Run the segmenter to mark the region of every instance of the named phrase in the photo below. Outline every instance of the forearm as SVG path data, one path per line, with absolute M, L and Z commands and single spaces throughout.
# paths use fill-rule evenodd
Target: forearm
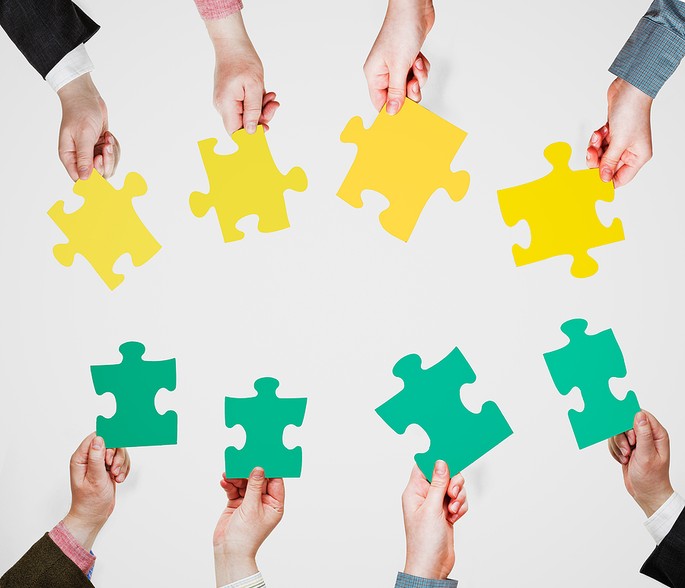
M 259 573 L 254 557 L 244 556 L 232 556 L 221 551 L 215 549 L 215 563 L 216 585 L 219 587 L 231 586 L 235 583 L 251 577 Z M 250 584 L 249 588 L 253 588 Z

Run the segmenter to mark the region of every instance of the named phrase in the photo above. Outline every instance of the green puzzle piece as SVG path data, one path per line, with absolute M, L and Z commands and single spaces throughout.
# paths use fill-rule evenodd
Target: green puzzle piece
M 229 429 L 239 424 L 246 432 L 246 442 L 243 448 L 228 447 L 225 452 L 225 470 L 227 478 L 247 478 L 254 467 L 262 467 L 269 478 L 300 478 L 302 466 L 302 447 L 290 449 L 283 445 L 283 431 L 288 425 L 302 426 L 307 402 L 307 398 L 279 398 L 276 393 L 280 381 L 266 376 L 255 381 L 254 387 L 257 392 L 256 396 L 245 398 L 236 398 L 226 397 L 225 402 L 225 413 L 226 425 Z
M 626 376 L 627 372 L 623 356 L 611 328 L 594 335 L 589 335 L 585 332 L 588 325 L 585 319 L 572 319 L 562 324 L 561 329 L 568 337 L 570 341 L 565 347 L 544 354 L 544 358 L 555 385 L 561 395 L 567 395 L 574 387 L 580 389 L 584 402 L 584 411 L 570 410 L 568 414 L 579 449 L 601 442 L 632 428 L 635 415 L 640 409 L 636 395 L 633 391 L 629 391 L 624 400 L 618 400 L 611 391 L 607 382 L 613 377 L 621 378 Z
M 484 455 L 512 434 L 512 430 L 497 405 L 493 401 L 484 402 L 480 413 L 472 413 L 461 403 L 460 390 L 462 385 L 475 382 L 477 377 L 459 349 L 455 347 L 447 357 L 425 371 L 422 367 L 422 359 L 417 355 L 408 355 L 399 360 L 393 368 L 393 374 L 404 381 L 404 389 L 375 410 L 380 416 L 398 435 L 404 433 L 410 424 L 417 424 L 426 432 L 431 442 L 428 452 L 415 455 L 416 463 L 427 478 L 431 481 L 435 460 L 446 461 L 453 476 Z
M 91 374 L 96 393 L 100 395 L 111 393 L 116 397 L 117 411 L 111 418 L 97 417 L 96 430 L 98 435 L 104 438 L 106 447 L 123 447 L 173 445 L 177 443 L 177 415 L 173 410 L 160 415 L 155 408 L 155 396 L 162 387 L 172 392 L 176 386 L 176 359 L 160 361 L 146 361 L 141 358 L 145 352 L 145 346 L 137 342 L 126 342 L 118 348 L 123 358 L 120 364 L 91 366 Z

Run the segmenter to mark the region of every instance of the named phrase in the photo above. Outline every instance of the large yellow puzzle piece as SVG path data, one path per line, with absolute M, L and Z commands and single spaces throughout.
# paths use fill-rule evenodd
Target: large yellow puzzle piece
M 124 281 L 124 275 L 114 273 L 113 266 L 121 256 L 128 253 L 134 266 L 142 266 L 162 248 L 139 218 L 133 206 L 133 198 L 144 195 L 147 189 L 144 178 L 136 173 L 130 173 L 126 176 L 123 187 L 117 190 L 94 169 L 88 180 L 78 180 L 73 187 L 74 193 L 83 197 L 85 202 L 77 211 L 67 214 L 64 210 L 64 201 L 57 201 L 47 213 L 68 238 L 70 242 L 56 245 L 53 250 L 55 258 L 64 266 L 72 266 L 76 254 L 82 254 L 112 291 Z
M 391 116 L 383 108 L 369 129 L 365 129 L 361 117 L 355 117 L 349 121 L 341 135 L 341 142 L 357 144 L 358 150 L 353 164 L 337 194 L 341 198 L 353 207 L 360 208 L 364 205 L 360 194 L 367 189 L 381 193 L 389 202 L 389 207 L 380 213 L 379 220 L 386 231 L 404 241 L 408 241 L 425 205 L 436 190 L 445 188 L 454 202 L 461 200 L 468 190 L 470 179 L 466 171 L 452 172 L 449 166 L 466 137 L 467 133 L 407 98 L 399 113 Z
M 236 223 L 244 217 L 255 214 L 259 216 L 258 229 L 262 232 L 272 232 L 290 227 L 285 204 L 284 191 L 290 189 L 301 192 L 307 188 L 307 179 L 303 170 L 297 166 L 284 175 L 278 170 L 267 144 L 263 127 L 259 125 L 256 132 L 250 135 L 242 128 L 231 135 L 239 149 L 236 153 L 225 155 L 217 154 L 214 150 L 218 139 L 206 139 L 198 143 L 209 181 L 209 193 L 193 192 L 190 196 L 190 207 L 195 216 L 203 218 L 211 207 L 215 208 L 225 242 L 240 240 L 245 234 L 236 228 Z
M 608 228 L 600 222 L 596 212 L 596 203 L 600 200 L 610 202 L 614 200 L 614 185 L 601 181 L 598 169 L 571 170 L 569 166 L 571 147 L 566 143 L 560 142 L 549 145 L 543 153 L 554 169 L 542 178 L 526 184 L 497 191 L 503 218 L 506 224 L 512 227 L 523 220 L 527 221 L 531 235 L 531 243 L 527 249 L 515 244 L 512 250 L 516 265 L 520 266 L 562 255 L 573 255 L 571 274 L 577 278 L 589 277 L 597 272 L 598 264 L 588 253 L 588 249 L 624 240 L 624 234 L 621 220 L 615 219 Z

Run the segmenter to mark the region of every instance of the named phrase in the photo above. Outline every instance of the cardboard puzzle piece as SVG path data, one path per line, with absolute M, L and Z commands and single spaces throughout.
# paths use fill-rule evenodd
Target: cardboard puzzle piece
M 144 179 L 138 173 L 130 173 L 126 176 L 123 187 L 117 190 L 94 169 L 88 180 L 78 180 L 73 187 L 74 193 L 83 197 L 86 202 L 73 213 L 65 214 L 64 201 L 56 202 L 47 213 L 69 239 L 68 243 L 55 245 L 53 252 L 55 257 L 63 266 L 72 266 L 76 254 L 82 254 L 112 291 L 124 281 L 124 275 L 114 273 L 113 266 L 122 255 L 130 254 L 133 265 L 140 266 L 147 262 L 162 248 L 139 218 L 133 206 L 132 199 L 146 194 L 147 187 Z
M 116 412 L 110 419 L 98 415 L 96 426 L 97 434 L 103 437 L 107 447 L 126 447 L 172 445 L 177 444 L 177 435 L 178 421 L 176 412 L 170 411 L 160 415 L 155 408 L 155 398 L 160 389 L 172 391 L 176 388 L 176 360 L 148 361 L 141 359 L 146 350 L 143 344 L 136 342 L 127 342 L 118 347 L 123 359 L 119 364 L 91 366 L 91 374 L 96 393 L 100 395 L 111 393 L 116 397 Z
M 560 327 L 570 340 L 566 346 L 544 354 L 544 358 L 555 385 L 560 394 L 567 395 L 575 388 L 579 389 L 584 401 L 584 410 L 580 412 L 573 410 L 569 410 L 569 419 L 576 438 L 579 449 L 601 442 L 632 428 L 635 415 L 640 409 L 635 392 L 629 391 L 624 400 L 618 400 L 612 393 L 608 383 L 611 378 L 624 378 L 627 373 L 623 356 L 611 328 L 591 336 L 586 333 L 587 321 L 582 319 L 571 319 Z
M 444 188 L 454 202 L 461 200 L 468 190 L 470 179 L 466 171 L 452 172 L 450 168 L 452 161 L 466 137 L 467 133 L 407 98 L 399 113 L 391 116 L 383 108 L 369 129 L 365 129 L 361 117 L 355 117 L 350 120 L 341 135 L 341 142 L 357 144 L 358 150 L 354 161 L 337 194 L 342 199 L 355 208 L 363 207 L 361 195 L 364 190 L 372 190 L 381 193 L 389 202 L 389 206 L 379 215 L 380 223 L 387 232 L 406 242 L 409 238 L 428 200 L 440 188 Z
M 225 242 L 237 241 L 244 237 L 244 233 L 236 228 L 236 223 L 246 216 L 255 215 L 259 216 L 258 230 L 265 233 L 282 230 L 290 226 L 285 204 L 284 191 L 290 189 L 301 192 L 307 188 L 307 178 L 302 168 L 294 167 L 285 176 L 278 170 L 269 149 L 263 127 L 259 125 L 256 132 L 250 136 L 243 128 L 233 133 L 232 138 L 239 148 L 237 152 L 226 155 L 217 154 L 214 149 L 218 139 L 206 139 L 198 143 L 209 181 L 209 193 L 193 192 L 190 196 L 190 207 L 195 216 L 204 217 L 212 206 L 216 212 Z
M 567 143 L 559 142 L 548 145 L 543 154 L 553 168 L 549 174 L 540 179 L 515 187 L 499 190 L 498 195 L 501 212 L 505 223 L 511 228 L 524 219 L 528 224 L 531 236 L 530 245 L 527 249 L 515 244 L 512 250 L 516 266 L 520 266 L 563 255 L 573 255 L 571 274 L 578 278 L 590 277 L 598 271 L 598 264 L 588 253 L 589 249 L 621 241 L 625 237 L 620 219 L 615 219 L 609 227 L 603 225 L 597 215 L 596 208 L 597 201 L 611 202 L 614 198 L 614 185 L 601 181 L 598 169 L 571 170 L 569 166 L 571 147 Z
M 415 455 L 416 464 L 430 481 L 435 462 L 439 459 L 446 461 L 453 476 L 488 452 L 512 434 L 512 430 L 497 405 L 491 401 L 484 402 L 480 413 L 472 413 L 462 403 L 460 393 L 462 385 L 475 382 L 476 376 L 471 367 L 457 347 L 446 358 L 427 369 L 422 369 L 422 359 L 417 355 L 408 355 L 398 361 L 392 373 L 404 381 L 404 389 L 375 410 L 380 416 L 398 435 L 404 433 L 410 424 L 416 424 L 422 428 L 431 440 L 428 452 Z
M 256 396 L 245 398 L 236 398 L 226 397 L 225 402 L 225 421 L 228 428 L 240 425 L 246 432 L 246 442 L 243 448 L 228 447 L 225 452 L 225 470 L 227 478 L 247 478 L 254 467 L 262 467 L 269 478 L 300 478 L 302 466 L 302 447 L 297 447 L 290 449 L 283 445 L 283 431 L 289 425 L 300 427 L 303 423 L 307 402 L 307 398 L 279 398 L 276 393 L 280 381 L 266 376 L 255 381 L 254 387 L 257 392 Z

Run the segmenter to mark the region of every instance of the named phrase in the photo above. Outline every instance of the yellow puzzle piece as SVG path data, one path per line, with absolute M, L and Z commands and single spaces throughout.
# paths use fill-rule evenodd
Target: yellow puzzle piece
M 598 169 L 571 170 L 569 166 L 571 147 L 566 143 L 560 142 L 549 145 L 543 153 L 554 169 L 542 178 L 526 184 L 498 191 L 499 204 L 505 224 L 512 227 L 523 220 L 527 221 L 531 235 L 531 243 L 527 249 L 515 244 L 512 250 L 516 265 L 520 266 L 562 255 L 573 255 L 571 274 L 577 278 L 589 277 L 597 272 L 598 264 L 588 253 L 588 249 L 624 240 L 624 234 L 621 220 L 615 219 L 608 228 L 600 222 L 596 212 L 596 203 L 600 200 L 610 202 L 614 200 L 614 185 L 601 181 Z
M 289 224 L 283 191 L 290 189 L 301 192 L 307 188 L 307 177 L 300 167 L 292 168 L 285 176 L 278 170 L 267 144 L 263 127 L 259 125 L 256 132 L 250 135 L 243 129 L 237 131 L 231 136 L 240 149 L 236 153 L 225 155 L 214 153 L 218 139 L 206 139 L 198 143 L 209 181 L 209 193 L 193 192 L 190 196 L 190 207 L 195 216 L 203 218 L 211 207 L 215 208 L 225 242 L 240 240 L 245 234 L 236 228 L 236 223 L 244 217 L 255 214 L 259 216 L 258 229 L 262 232 L 272 232 L 288 228 Z
M 389 202 L 389 207 L 380 213 L 379 220 L 386 231 L 404 241 L 408 241 L 425 205 L 436 190 L 445 188 L 454 202 L 461 200 L 468 190 L 470 178 L 466 171 L 452 172 L 449 166 L 466 137 L 467 133 L 407 98 L 399 113 L 391 116 L 383 108 L 369 129 L 365 129 L 361 117 L 355 117 L 349 121 L 341 135 L 341 142 L 357 144 L 358 150 L 353 164 L 337 194 L 342 199 L 355 208 L 363 207 L 361 192 L 367 189 L 381 193 Z
M 53 250 L 55 258 L 64 266 L 72 266 L 76 254 L 82 254 L 112 291 L 124 281 L 124 275 L 114 273 L 113 266 L 121 256 L 129 253 L 134 266 L 142 266 L 162 248 L 139 218 L 133 206 L 133 198 L 144 195 L 147 189 L 144 178 L 136 173 L 130 173 L 126 176 L 123 187 L 117 190 L 94 169 L 88 180 L 78 180 L 73 187 L 74 193 L 83 197 L 85 202 L 77 211 L 67 214 L 64 210 L 64 201 L 58 201 L 47 211 L 50 217 L 68 238 L 70 242 L 56 245 Z

